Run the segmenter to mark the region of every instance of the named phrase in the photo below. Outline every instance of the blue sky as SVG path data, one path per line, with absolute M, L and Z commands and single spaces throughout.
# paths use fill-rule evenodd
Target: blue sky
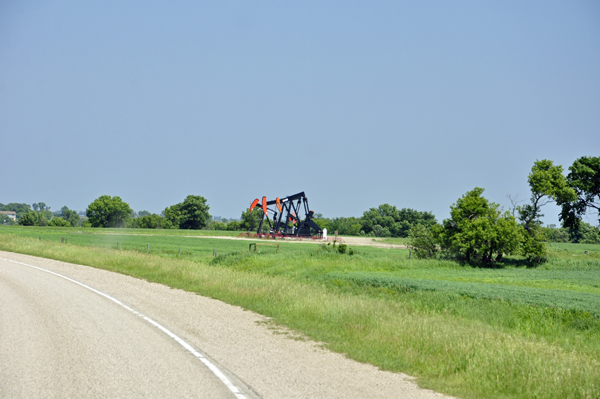
M 508 208 L 507 194 L 528 200 L 527 175 L 536 159 L 550 159 L 566 168 L 579 156 L 600 156 L 600 1 L 402 2 L 265 2 L 37 1 L 25 2 L 1 1 L 0 6 L 0 133 L 3 144 L 0 166 L 4 179 L 0 202 L 47 202 L 55 211 L 63 206 L 82 211 L 99 195 L 118 195 L 136 210 L 160 211 L 192 194 L 207 197 L 213 216 L 238 217 L 254 198 L 284 196 L 305 190 L 312 209 L 329 217 L 356 216 L 383 203 L 433 212 L 440 221 L 449 216 L 449 206 L 475 186 L 486 188 L 485 197 Z M 556 206 L 544 207 L 545 223 L 558 223 Z

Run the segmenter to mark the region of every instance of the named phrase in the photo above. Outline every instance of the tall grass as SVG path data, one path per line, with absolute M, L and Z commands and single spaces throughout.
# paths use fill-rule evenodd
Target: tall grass
M 339 277 L 345 273 L 388 273 L 395 271 L 428 273 L 462 271 L 481 277 L 494 271 L 470 269 L 446 261 L 409 262 L 402 252 L 369 250 L 350 256 L 319 252 L 315 246 L 292 246 L 288 253 L 249 255 L 237 251 L 214 258 L 202 255 L 178 259 L 140 252 L 73 245 L 0 234 L 0 249 L 84 264 L 122 273 L 213 297 L 272 317 L 274 322 L 290 327 L 356 360 L 371 363 L 385 370 L 400 371 L 417 376 L 419 385 L 466 398 L 600 398 L 600 329 L 593 315 L 587 325 L 569 326 L 568 320 L 585 320 L 591 312 L 464 295 L 453 291 L 418 289 L 403 290 L 379 284 L 363 284 Z M 537 270 L 517 269 L 525 273 Z M 576 278 L 568 284 L 578 284 Z

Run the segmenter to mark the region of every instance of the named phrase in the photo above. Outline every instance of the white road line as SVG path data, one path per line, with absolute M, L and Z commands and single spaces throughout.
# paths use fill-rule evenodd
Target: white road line
M 115 303 L 145 320 L 162 331 L 167 335 L 173 339 L 198 359 L 212 371 L 227 387 L 238 399 L 247 399 L 245 395 L 241 393 L 239 389 L 225 376 L 221 370 L 184 340 L 166 328 L 150 318 L 126 305 L 117 299 L 82 283 L 60 274 L 35 266 L 20 262 L 2 258 L 0 258 L 2 260 L 34 268 L 65 279 L 79 285 L 104 297 Z

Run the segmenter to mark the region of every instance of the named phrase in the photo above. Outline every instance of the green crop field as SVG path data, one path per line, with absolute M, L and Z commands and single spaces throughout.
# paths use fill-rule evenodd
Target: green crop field
M 11 226 L 0 228 L 0 249 L 58 259 L 112 270 L 206 295 L 270 316 L 275 324 L 284 325 L 356 360 L 371 363 L 385 370 L 400 371 L 416 376 L 420 385 L 464 398 L 600 398 L 600 245 L 549 243 L 549 261 L 536 267 L 529 267 L 517 256 L 493 268 L 479 268 L 447 260 L 410 260 L 408 250 L 355 247 L 343 254 L 322 244 L 277 242 L 281 247 L 258 246 L 258 252 L 248 252 L 249 242 L 267 243 L 272 241 L 247 241 L 199 237 L 238 234 L 233 232 L 150 230 L 47 228 Z

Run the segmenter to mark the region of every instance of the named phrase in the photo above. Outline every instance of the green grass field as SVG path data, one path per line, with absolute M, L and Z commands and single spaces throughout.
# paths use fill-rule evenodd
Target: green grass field
M 148 230 L 0 227 L 0 249 L 58 259 L 112 270 L 220 299 L 272 317 L 274 322 L 296 330 L 356 360 L 371 363 L 385 370 L 400 371 L 416 376 L 420 385 L 464 398 L 600 398 L 600 246 L 551 243 L 549 261 L 537 267 L 526 267 L 519 258 L 510 258 L 498 268 L 478 268 L 447 260 L 409 260 L 407 250 L 355 247 L 353 255 L 341 254 L 319 244 L 279 242 L 279 253 L 271 246 L 258 246 L 258 252 L 248 252 L 249 241 L 193 237 L 187 235 L 238 235 L 234 232 Z M 61 238 L 67 238 L 67 244 L 61 244 Z

